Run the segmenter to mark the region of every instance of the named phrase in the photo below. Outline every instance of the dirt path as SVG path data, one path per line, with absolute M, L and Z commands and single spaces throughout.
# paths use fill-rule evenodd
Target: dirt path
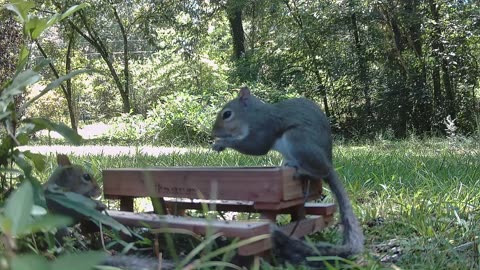
M 18 148 L 22 151 L 28 150 L 32 152 L 44 154 L 53 154 L 57 153 L 68 154 L 72 154 L 80 156 L 89 155 L 99 155 L 114 156 L 123 155 L 134 156 L 138 154 L 154 156 L 165 155 L 175 153 L 184 153 L 193 150 L 188 148 L 166 147 L 142 146 L 141 147 L 125 146 L 101 146 L 97 145 L 93 146 L 72 146 L 58 145 L 44 146 L 22 146 Z
M 88 155 L 106 155 L 111 156 L 124 155 L 133 156 L 139 154 L 154 156 L 165 155 L 175 153 L 184 153 L 193 150 L 188 148 L 174 147 L 139 146 L 103 146 L 99 145 L 85 146 L 74 146 L 56 145 L 46 146 L 40 145 L 42 146 L 23 146 L 18 148 L 23 151 L 28 150 L 36 153 L 47 154 L 53 154 L 57 153 L 68 154 L 72 154 L 81 156 Z M 86 125 L 78 130 L 78 133 L 85 139 L 98 138 L 108 133 L 112 126 L 104 123 L 96 123 L 94 124 Z M 40 136 L 49 136 L 53 138 L 61 138 L 61 136 L 55 132 L 41 131 Z M 202 149 L 195 149 L 195 151 L 202 151 Z

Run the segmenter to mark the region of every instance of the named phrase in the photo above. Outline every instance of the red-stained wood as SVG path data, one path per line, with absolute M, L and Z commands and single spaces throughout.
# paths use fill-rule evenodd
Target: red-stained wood
M 299 238 L 304 236 L 321 230 L 325 228 L 330 225 L 333 221 L 333 216 L 313 216 L 303 219 L 299 220 L 280 227 L 281 230 L 287 235 Z
M 211 211 L 215 210 L 220 211 L 247 212 L 264 212 L 269 209 L 256 209 L 253 202 L 239 201 L 219 201 L 201 200 L 179 199 L 179 200 L 172 198 L 165 198 L 165 203 L 168 209 L 190 209 L 201 210 L 205 207 Z M 323 203 L 307 202 L 304 206 L 306 215 L 332 215 L 336 210 L 336 205 L 332 203 Z M 284 214 L 293 212 L 291 208 L 282 208 L 274 211 L 279 214 Z M 294 204 L 294 207 L 302 206 L 302 204 Z M 271 206 L 271 208 L 278 208 L 275 206 Z
M 198 218 L 181 217 L 166 215 L 159 216 L 154 214 L 136 213 L 111 210 L 107 210 L 108 215 L 125 225 L 136 227 L 142 227 L 146 225 L 154 229 L 161 228 L 171 228 L 188 230 L 196 234 L 203 235 L 207 233 L 220 233 L 227 237 L 233 238 L 248 239 L 260 235 L 266 235 L 271 233 L 270 221 L 229 221 L 209 220 Z M 304 236 L 321 230 L 330 225 L 333 220 L 333 216 L 312 216 L 298 221 L 279 227 L 285 234 L 299 238 Z M 258 254 L 271 248 L 271 240 L 270 237 L 257 241 L 239 248 L 239 255 L 245 256 Z
M 331 224 L 337 207 L 333 204 L 319 203 L 304 203 L 321 197 L 322 181 L 310 181 L 308 186 L 302 181 L 293 179 L 294 169 L 285 167 L 169 167 L 167 168 L 135 169 L 108 169 L 103 171 L 104 194 L 106 199 L 120 199 L 122 211 L 109 211 L 109 214 L 123 224 L 133 226 L 143 226 L 147 225 L 153 228 L 173 228 L 189 230 L 194 233 L 205 235 L 207 231 L 220 232 L 227 237 L 246 239 L 258 235 L 270 233 L 270 223 L 275 222 L 277 214 L 291 214 L 293 222 L 279 228 L 286 234 L 301 237 L 320 230 Z M 170 213 L 183 213 L 185 209 L 203 209 L 207 206 L 209 210 L 245 212 L 259 212 L 264 220 L 254 222 L 234 221 L 225 221 L 198 219 L 165 215 L 141 214 L 133 213 L 133 200 L 137 197 L 146 197 L 159 198 L 162 202 L 162 209 L 168 209 Z M 250 255 L 261 254 L 271 248 L 271 239 L 267 238 L 239 248 L 239 255 Z M 308 198 L 304 197 L 308 191 Z
M 324 203 L 306 202 L 304 206 L 307 214 L 312 215 L 316 215 L 329 216 L 333 215 L 336 211 L 337 210 L 337 206 L 333 203 Z
M 210 220 L 199 218 L 195 218 L 181 217 L 166 215 L 159 216 L 154 214 L 136 213 L 111 210 L 107 210 L 108 215 L 125 225 L 136 227 L 142 227 L 146 225 L 154 229 L 159 228 L 171 228 L 187 230 L 200 235 L 204 235 L 208 232 L 213 233 L 221 232 L 225 237 L 246 239 L 260 235 L 270 235 L 270 223 L 263 221 L 228 221 Z M 239 254 L 244 256 L 256 254 L 271 248 L 270 237 L 239 248 Z
M 169 167 L 167 168 L 135 169 L 107 169 L 103 171 L 104 194 L 106 199 L 117 199 L 123 196 L 146 197 L 167 197 L 190 198 L 220 199 L 253 201 L 258 202 L 273 203 L 285 200 L 290 200 L 303 197 L 302 181 L 293 179 L 294 169 L 285 167 Z

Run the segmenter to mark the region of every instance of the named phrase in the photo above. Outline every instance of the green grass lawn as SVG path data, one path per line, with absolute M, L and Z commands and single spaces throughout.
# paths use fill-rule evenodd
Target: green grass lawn
M 478 215 L 480 200 L 480 145 L 474 141 L 450 143 L 445 140 L 411 140 L 396 142 L 385 141 L 366 144 L 354 144 L 336 145 L 334 149 L 334 159 L 335 165 L 347 189 L 366 236 L 366 251 L 357 261 L 361 268 L 368 269 L 447 269 L 470 269 L 479 267 L 479 246 L 480 219 Z M 274 153 L 261 157 L 251 157 L 242 155 L 230 150 L 220 154 L 194 150 L 190 153 L 153 157 L 141 155 L 109 157 L 95 156 L 71 157 L 73 162 L 89 164 L 98 177 L 103 168 L 171 166 L 264 166 L 278 165 L 282 162 L 280 156 Z M 311 238 L 315 240 L 324 237 L 332 241 L 339 241 L 340 234 L 334 227 Z M 328 186 L 324 185 L 325 193 L 329 195 Z M 49 158 L 51 164 L 54 158 Z M 331 196 L 325 199 L 331 201 Z

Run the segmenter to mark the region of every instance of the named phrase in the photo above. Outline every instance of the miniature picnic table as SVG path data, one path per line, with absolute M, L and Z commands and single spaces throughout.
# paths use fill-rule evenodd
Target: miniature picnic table
M 316 232 L 330 225 L 333 221 L 333 215 L 336 209 L 334 204 L 305 202 L 305 190 L 309 191 L 308 201 L 315 200 L 321 198 L 321 181 L 316 181 L 306 190 L 305 183 L 293 178 L 295 169 L 287 167 L 165 167 L 144 169 L 134 168 L 108 169 L 103 170 L 103 187 L 105 199 L 120 199 L 120 211 L 108 210 L 109 215 L 125 225 L 142 227 L 146 224 L 153 228 L 170 228 L 185 229 L 204 236 L 207 232 L 219 232 L 227 237 L 245 239 L 264 234 L 271 234 L 271 222 L 275 222 L 277 214 L 291 214 L 291 223 L 279 226 L 282 231 L 291 236 L 300 237 Z M 164 212 L 160 215 L 148 213 L 134 213 L 134 198 L 147 197 L 158 198 L 163 204 L 163 209 L 168 213 L 182 213 L 186 209 L 203 209 L 206 205 L 210 210 L 260 213 L 262 219 L 254 221 L 237 221 L 211 220 L 182 216 L 168 215 Z M 243 256 L 260 254 L 271 248 L 271 239 L 267 238 L 238 248 L 238 253 Z

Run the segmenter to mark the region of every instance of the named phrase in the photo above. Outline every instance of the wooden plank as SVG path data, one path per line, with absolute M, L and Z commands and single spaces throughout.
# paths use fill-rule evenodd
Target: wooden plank
M 257 255 L 263 252 L 272 248 L 272 242 L 270 237 L 267 239 L 257 241 L 251 244 L 245 245 L 242 246 L 238 248 L 238 254 L 242 256 L 246 256 Z
M 171 228 L 184 229 L 200 235 L 204 235 L 208 232 L 213 233 L 221 232 L 225 237 L 247 239 L 259 235 L 270 234 L 270 223 L 259 221 L 228 221 L 208 220 L 200 218 L 193 218 L 170 216 L 160 216 L 153 214 L 133 213 L 120 211 L 108 210 L 107 213 L 113 218 L 121 223 L 129 226 L 142 227 L 147 225 L 153 228 Z M 269 236 L 267 239 L 260 240 L 247 245 L 242 246 L 238 249 L 239 255 L 248 256 L 258 254 L 271 248 L 271 240 Z
M 288 224 L 280 227 L 281 230 L 287 235 L 299 238 L 304 236 L 321 230 L 325 228 L 330 225 L 333 221 L 333 216 L 311 216 L 301 220 L 294 222 Z
M 166 168 L 138 169 L 109 169 L 103 170 L 104 193 L 106 198 L 118 198 L 118 196 L 149 197 L 169 197 L 192 198 L 242 200 L 274 203 L 280 201 L 285 197 L 290 198 L 303 194 L 301 188 L 301 183 L 291 178 L 294 169 L 286 167 L 170 167 Z M 285 186 L 289 189 L 288 194 L 283 194 Z
M 310 215 L 319 215 L 328 216 L 332 215 L 336 212 L 337 208 L 337 206 L 333 203 L 323 203 L 307 202 L 305 205 L 306 213 Z
M 254 204 L 254 208 L 258 210 L 258 211 L 265 210 L 278 210 L 287 209 L 295 206 L 304 204 L 306 200 L 302 197 L 300 198 L 287 201 L 273 202 L 260 202 L 255 201 Z M 307 202 L 308 201 L 314 200 L 320 198 L 321 194 L 315 193 L 317 194 L 313 194 L 307 198 Z
M 322 190 L 322 180 L 311 180 L 309 184 L 305 181 L 293 178 L 294 170 L 285 170 L 285 178 L 294 180 L 292 181 L 283 181 L 283 200 L 287 201 L 290 200 L 304 197 L 304 196 L 308 188 L 308 193 L 312 195 L 315 194 L 320 194 Z
M 255 208 L 254 203 L 246 201 L 229 201 L 225 200 L 221 201 L 201 200 L 180 199 L 180 200 L 172 198 L 165 198 L 165 203 L 167 208 L 174 209 L 176 208 L 181 209 L 189 209 L 202 210 L 204 204 L 211 210 L 223 211 L 242 212 L 258 212 L 259 210 Z M 332 203 L 323 203 L 307 202 L 304 207 L 307 215 L 331 215 L 335 213 L 336 209 L 336 205 Z M 284 208 L 282 209 L 272 209 L 281 214 L 290 213 L 290 208 Z M 269 209 L 262 208 L 262 212 Z M 275 206 L 274 208 L 279 208 Z
M 227 237 L 237 237 L 244 239 L 259 235 L 270 233 L 270 223 L 263 221 L 229 221 L 209 220 L 201 218 L 180 217 L 176 216 L 164 215 L 160 216 L 155 214 L 135 213 L 112 210 L 108 210 L 107 213 L 113 218 L 125 225 L 136 227 L 144 227 L 145 224 L 153 228 L 178 228 L 188 230 L 200 235 L 205 235 L 208 231 L 213 233 L 220 232 Z
M 164 201 L 168 209 L 188 209 L 203 210 L 205 205 L 211 211 L 215 210 L 218 211 L 222 211 L 245 212 L 257 212 L 253 206 L 253 202 L 231 201 L 224 201 L 218 202 L 210 201 L 206 200 L 202 202 L 181 201 L 169 200 L 168 199 Z

